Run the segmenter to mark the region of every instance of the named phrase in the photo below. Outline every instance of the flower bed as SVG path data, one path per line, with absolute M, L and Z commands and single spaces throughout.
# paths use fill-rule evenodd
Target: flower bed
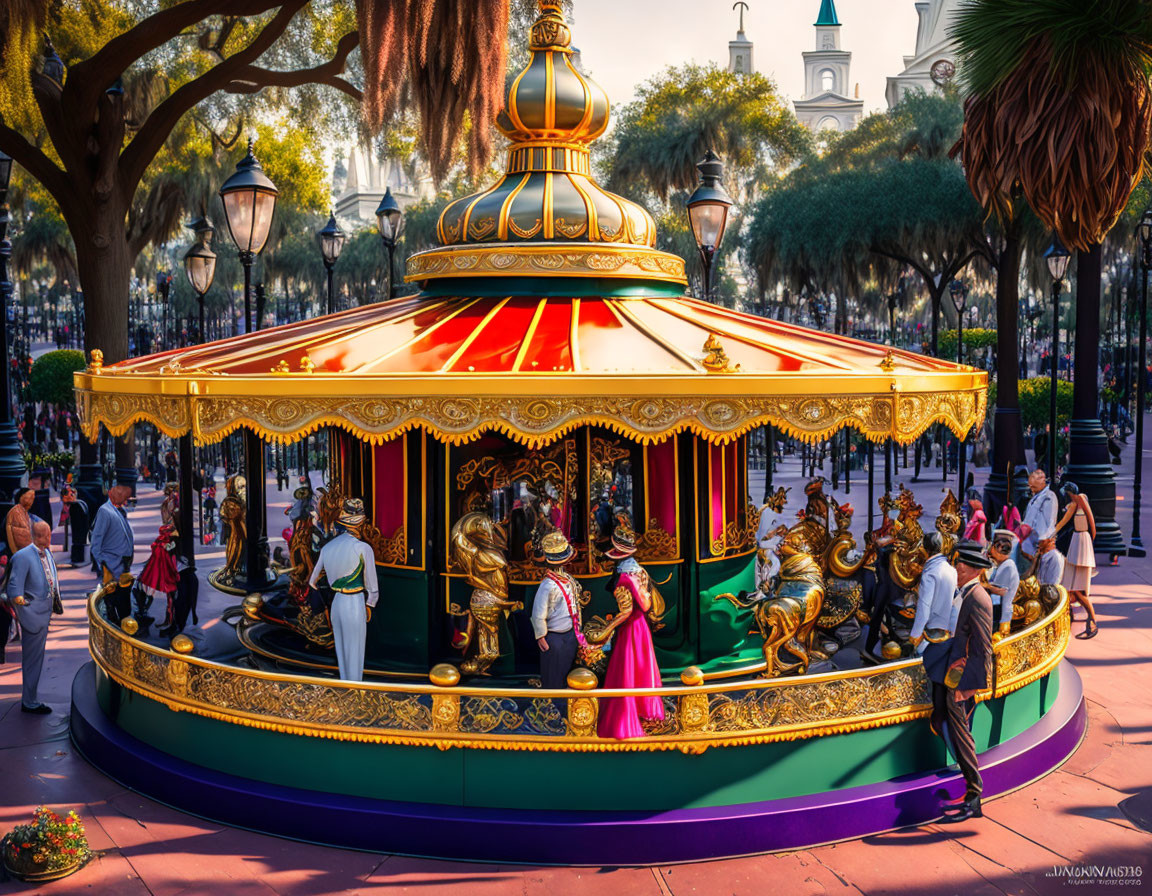
M 39 806 L 34 811 L 33 822 L 16 826 L 3 840 L 3 861 L 6 872 L 19 879 L 29 881 L 43 881 L 63 877 L 79 869 L 92 856 L 84 827 L 75 811 L 62 816 L 44 806 Z

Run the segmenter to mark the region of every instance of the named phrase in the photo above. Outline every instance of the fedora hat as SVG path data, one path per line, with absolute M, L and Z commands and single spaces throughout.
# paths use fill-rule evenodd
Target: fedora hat
M 310 486 L 302 485 L 295 489 L 293 493 L 294 499 L 301 500 L 312 496 L 312 490 Z
M 623 559 L 634 554 L 637 550 L 635 533 L 629 525 L 622 523 L 616 526 L 611 538 L 611 547 L 605 554 L 612 559 Z
M 560 531 L 553 531 L 543 537 L 541 545 L 546 562 L 553 565 L 563 565 L 576 553 L 565 536 Z
M 963 563 L 973 568 L 982 569 L 990 568 L 992 564 L 982 551 L 980 545 L 970 540 L 966 540 L 959 543 L 955 551 L 953 559 L 954 564 Z
M 350 529 L 356 529 L 363 525 L 366 519 L 364 504 L 361 499 L 353 498 L 344 500 L 341 513 L 338 519 L 338 523 L 343 526 Z

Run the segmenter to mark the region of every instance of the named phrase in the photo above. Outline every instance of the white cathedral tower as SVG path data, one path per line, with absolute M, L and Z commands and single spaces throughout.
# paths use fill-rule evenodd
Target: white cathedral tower
M 840 48 L 840 25 L 833 0 L 822 0 L 816 26 L 816 50 L 803 53 L 805 69 L 805 93 L 802 99 L 794 101 L 797 118 L 812 131 L 828 129 L 840 131 L 852 130 L 863 115 L 863 102 L 859 97 L 858 86 L 854 95 L 849 93 L 851 53 Z

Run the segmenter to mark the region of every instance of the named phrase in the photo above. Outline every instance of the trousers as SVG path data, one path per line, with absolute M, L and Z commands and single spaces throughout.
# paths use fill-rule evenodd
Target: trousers
M 334 636 L 340 679 L 354 681 L 363 681 L 363 676 L 367 622 L 367 616 L 363 591 L 351 594 L 336 593 L 331 606 L 330 615 Z
M 571 670 L 575 660 L 578 644 L 574 631 L 570 630 L 566 632 L 548 632 L 545 637 L 549 650 L 541 652 L 541 684 L 544 689 L 561 689 L 567 687 L 567 675 Z
M 982 792 L 982 782 L 970 723 L 975 707 L 974 697 L 959 702 L 954 699 L 954 691 L 941 683 L 932 682 L 933 698 L 932 727 L 943 739 L 955 758 L 966 783 L 966 799 L 978 798 Z
M 48 629 L 47 625 L 39 631 L 32 634 L 23 628 L 21 636 L 22 668 L 22 704 L 30 708 L 39 705 L 38 687 L 43 667 Z

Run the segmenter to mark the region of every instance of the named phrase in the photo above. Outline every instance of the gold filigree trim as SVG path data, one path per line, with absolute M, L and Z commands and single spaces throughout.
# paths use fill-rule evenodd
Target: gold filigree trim
M 171 652 L 133 639 L 101 617 L 94 597 L 89 601 L 90 649 L 97 663 L 113 680 L 176 711 L 184 711 L 226 722 L 289 734 L 359 742 L 486 749 L 573 752 L 626 752 L 676 750 L 695 754 L 710 748 L 766 743 L 853 732 L 927 718 L 930 708 L 930 689 L 920 660 L 906 660 L 849 672 L 668 687 L 656 691 L 609 689 L 585 692 L 365 683 L 287 675 L 229 666 Z M 1065 654 L 1069 633 L 1066 592 L 1048 617 L 995 645 L 997 676 L 995 695 L 1001 697 L 1051 672 Z M 659 694 L 665 704 L 666 720 L 645 730 L 649 736 L 632 741 L 598 740 L 594 726 L 600 698 Z M 555 698 L 569 699 L 567 719 L 555 704 Z M 985 690 L 977 698 L 987 700 L 993 695 Z
M 289 443 L 329 425 L 345 429 L 364 441 L 378 444 L 420 427 L 444 443 L 462 444 L 497 431 L 530 448 L 544 446 L 585 425 L 599 425 L 645 445 L 661 441 L 678 432 L 690 432 L 713 444 L 726 444 L 767 423 L 788 436 L 815 443 L 848 426 L 875 443 L 891 438 L 900 444 L 909 444 L 935 423 L 942 423 L 959 436 L 983 421 L 988 393 L 981 385 L 973 389 L 940 393 L 904 393 L 851 396 L 657 396 L 642 398 L 614 395 L 542 397 L 538 395 L 393 397 L 376 395 L 332 397 L 173 395 L 99 392 L 77 388 L 78 408 L 84 434 L 93 440 L 101 423 L 114 435 L 121 435 L 137 422 L 149 421 L 171 438 L 191 431 L 197 444 L 215 443 L 240 427 L 252 427 L 264 440 Z
M 415 254 L 408 259 L 406 282 L 450 277 L 517 276 L 548 274 L 558 276 L 644 278 L 686 284 L 684 261 L 677 256 L 650 248 L 627 245 L 609 246 L 593 243 L 578 245 L 566 244 L 523 246 L 513 244 L 440 248 Z M 619 232 L 609 234 L 601 228 L 602 240 L 611 241 Z M 518 236 L 522 234 L 509 219 L 509 226 Z

